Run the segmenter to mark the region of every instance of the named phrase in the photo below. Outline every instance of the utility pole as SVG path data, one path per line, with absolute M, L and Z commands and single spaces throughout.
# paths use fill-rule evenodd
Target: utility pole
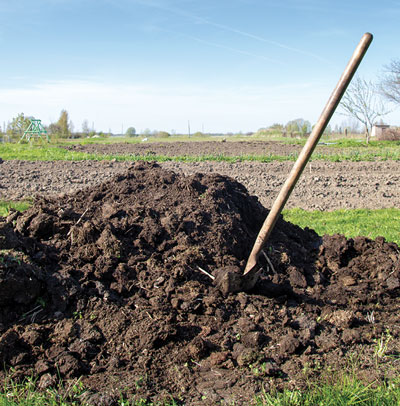
M 124 127 L 122 122 L 122 126 L 121 135 L 122 137 L 124 133 Z
M 188 119 L 188 136 L 190 137 L 191 136 L 190 131 L 190 122 Z

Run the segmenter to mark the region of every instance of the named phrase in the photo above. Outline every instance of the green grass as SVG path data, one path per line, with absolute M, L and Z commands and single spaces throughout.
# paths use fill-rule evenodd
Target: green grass
M 319 235 L 340 233 L 345 235 L 348 239 L 361 235 L 374 239 L 378 236 L 383 236 L 388 241 L 395 242 L 400 246 L 400 209 L 393 208 L 389 209 L 367 210 L 369 209 L 337 210 L 329 212 L 317 211 L 308 211 L 296 208 L 297 209 L 287 209 L 282 212 L 285 220 L 298 225 L 303 228 L 308 227 L 314 229 Z
M 22 201 L 0 201 L 0 216 L 7 216 L 9 212 L 10 208 L 11 208 L 15 209 L 19 211 L 23 211 L 27 209 L 31 206 L 32 202 L 29 200 L 26 200 Z
M 335 383 L 312 384 L 307 390 L 300 390 L 266 393 L 256 398 L 253 405 L 258 406 L 374 406 L 398 406 L 400 402 L 400 380 L 396 379 L 379 385 L 366 385 L 360 381 L 350 376 L 345 376 Z M 7 379 L 0 389 L 0 406 L 73 406 L 84 405 L 85 388 L 80 381 L 70 384 L 60 384 L 56 387 L 47 389 L 39 392 L 36 388 L 37 381 L 28 377 L 24 382 L 20 383 Z M 118 402 L 118 406 L 156 406 L 143 400 L 133 401 L 121 397 Z M 157 406 L 176 406 L 179 404 L 172 401 L 167 401 L 163 403 L 158 403 Z
M 6 381 L 0 384 L 0 406 L 88 406 L 94 404 L 86 401 L 88 397 L 87 390 L 80 380 L 69 382 L 60 382 L 53 387 L 40 391 L 37 388 L 37 380 L 30 377 L 19 383 L 8 377 Z M 156 406 L 144 400 L 130 400 L 121 396 L 117 402 L 118 406 Z M 177 406 L 176 402 L 172 400 L 166 400 L 165 402 L 157 404 L 157 406 Z
M 7 160 L 53 161 L 58 160 L 70 161 L 91 160 L 110 160 L 114 159 L 118 161 L 136 161 L 140 160 L 165 162 L 166 161 L 194 162 L 207 161 L 241 162 L 246 161 L 270 162 L 275 161 L 295 161 L 299 154 L 295 152 L 285 155 L 275 155 L 271 154 L 261 155 L 248 155 L 228 156 L 220 154 L 214 154 L 194 156 L 182 155 L 172 157 L 164 155 L 141 155 L 131 154 L 121 155 L 89 153 L 78 151 L 70 151 L 60 146 L 73 143 L 64 141 L 62 143 L 54 145 L 50 144 L 41 145 L 35 144 L 17 144 L 5 143 L 0 145 L 0 155 L 2 159 Z M 372 143 L 368 147 L 364 144 L 357 143 L 353 140 L 339 140 L 337 145 L 332 145 L 332 152 L 326 153 L 319 153 L 318 148 L 313 155 L 311 160 L 321 160 L 337 162 L 342 161 L 369 161 L 400 160 L 400 146 L 395 142 L 390 143 L 384 141 Z M 340 151 L 336 152 L 337 147 L 343 148 Z M 296 140 L 290 143 L 304 142 Z M 75 144 L 79 142 L 74 141 Z
M 257 406 L 351 406 L 398 406 L 400 403 L 400 382 L 397 380 L 377 386 L 367 385 L 354 378 L 346 376 L 339 381 L 333 384 L 328 384 L 316 385 L 305 391 L 284 391 L 280 393 L 269 394 L 265 394 L 258 399 Z

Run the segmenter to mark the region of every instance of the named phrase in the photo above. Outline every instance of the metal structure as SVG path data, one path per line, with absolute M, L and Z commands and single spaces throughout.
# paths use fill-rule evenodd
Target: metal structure
M 26 130 L 25 130 L 23 135 L 20 140 L 21 142 L 24 138 L 25 139 L 29 142 L 32 137 L 34 138 L 38 138 L 43 139 L 44 135 L 49 143 L 50 140 L 46 130 L 41 123 L 40 119 L 29 118 L 30 122 L 30 124 Z

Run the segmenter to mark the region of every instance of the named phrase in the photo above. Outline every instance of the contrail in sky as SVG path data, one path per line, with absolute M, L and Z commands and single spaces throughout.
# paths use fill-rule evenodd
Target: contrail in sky
M 259 58 L 269 62 L 277 64 L 284 65 L 285 64 L 281 62 L 264 56 L 263 55 L 259 55 L 245 51 L 235 48 L 230 47 L 220 44 L 208 41 L 195 37 L 185 34 L 178 32 L 167 30 L 162 29 L 162 31 L 165 31 L 180 35 L 193 40 L 200 43 L 223 49 L 244 55 Z
M 169 6 L 163 4 L 158 1 L 157 2 L 150 0 L 134 0 L 138 3 L 144 6 L 155 8 L 162 10 L 194 20 L 199 23 L 212 26 L 219 29 L 230 32 L 262 42 L 267 43 L 280 48 L 314 58 L 320 61 L 327 62 L 327 60 L 313 53 L 308 52 L 297 48 L 291 47 L 282 43 L 258 36 L 248 32 L 240 30 L 221 24 L 213 22 L 204 18 L 185 11 L 181 9 Z M 206 43 L 208 41 L 202 41 Z M 215 44 L 213 45 L 220 46 Z
M 261 37 L 244 31 L 238 30 L 222 24 L 214 23 L 204 19 L 202 19 L 205 23 L 224 30 L 233 32 L 246 37 L 254 39 L 258 41 L 268 43 L 284 49 L 312 57 L 324 62 L 327 62 L 327 60 L 315 54 L 295 48 L 286 45 L 278 42 Z

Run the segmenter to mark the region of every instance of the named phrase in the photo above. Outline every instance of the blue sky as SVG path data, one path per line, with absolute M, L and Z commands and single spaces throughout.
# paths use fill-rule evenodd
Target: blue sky
M 0 0 L 0 126 L 21 112 L 40 118 L 46 124 L 57 120 L 62 109 L 67 109 L 77 131 L 85 119 L 97 130 L 120 132 L 131 125 L 140 131 L 146 128 L 170 131 L 186 132 L 189 119 L 192 131 L 220 132 L 253 131 L 277 122 L 282 123 L 300 117 L 315 122 L 363 33 L 368 31 L 374 34 L 374 40 L 359 69 L 359 76 L 376 81 L 384 65 L 400 57 L 400 0 L 365 1 L 288 0 L 7 0 Z M 392 124 L 400 125 L 400 108 L 385 119 Z M 333 123 L 345 122 L 347 118 L 335 113 Z

